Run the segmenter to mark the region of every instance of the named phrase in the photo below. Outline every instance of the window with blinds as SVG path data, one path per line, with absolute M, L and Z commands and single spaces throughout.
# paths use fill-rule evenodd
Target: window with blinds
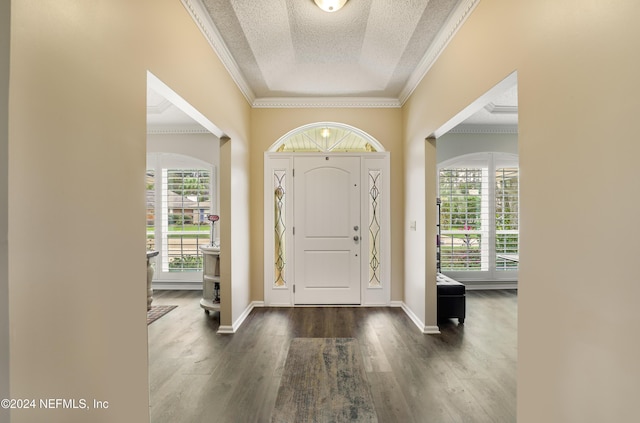
M 207 217 L 217 211 L 216 173 L 213 165 L 196 157 L 167 152 L 151 152 L 147 154 L 146 189 L 146 234 L 147 250 L 153 250 L 159 253 L 152 261 L 155 268 L 154 281 L 171 284 L 202 282 L 203 257 L 199 247 L 210 244 L 211 227 Z
M 146 227 L 147 251 L 152 251 L 157 249 L 155 243 L 155 203 L 156 199 L 155 190 L 155 171 L 149 168 L 146 172 Z
M 442 272 L 463 272 L 471 278 L 497 279 L 510 277 L 508 271 L 512 273 L 518 269 L 519 235 L 518 219 L 519 213 L 519 173 L 517 165 L 517 156 L 507 156 L 496 153 L 481 153 L 461 157 L 450 161 L 439 169 L 438 182 L 440 204 L 440 266 Z
M 486 193 L 488 172 L 486 168 L 450 168 L 440 170 L 439 179 L 441 206 L 440 224 L 441 228 L 441 266 L 443 270 L 486 270 L 488 263 L 485 245 L 487 240 L 488 220 L 487 197 Z
M 162 271 L 169 272 L 202 271 L 203 261 L 199 246 L 209 244 L 210 238 L 210 228 L 207 218 L 211 205 L 210 195 L 211 172 L 207 170 L 195 169 L 163 169 L 161 179 L 161 194 L 162 210 L 161 223 L 162 227 L 161 234 L 163 258 Z
M 517 269 L 518 262 L 508 257 L 518 257 L 519 231 L 518 223 L 519 197 L 519 173 L 518 168 L 500 168 L 496 169 L 495 184 L 495 219 L 496 241 L 495 245 L 496 253 L 496 270 L 502 270 Z

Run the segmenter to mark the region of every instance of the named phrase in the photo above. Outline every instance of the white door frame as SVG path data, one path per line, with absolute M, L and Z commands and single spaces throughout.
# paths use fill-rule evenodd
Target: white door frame
M 361 306 L 390 306 L 391 245 L 390 234 L 390 154 L 386 152 L 350 153 L 302 153 L 266 152 L 264 158 L 264 306 L 294 306 L 294 298 L 293 287 L 295 283 L 293 267 L 295 262 L 293 230 L 293 211 L 294 157 L 305 156 L 342 156 L 359 157 L 361 161 L 361 220 L 362 224 L 361 265 Z M 276 212 L 281 219 L 278 230 L 283 232 L 284 247 L 281 251 L 284 264 L 284 277 L 276 282 L 276 228 L 275 222 Z M 274 181 L 282 182 L 280 195 L 284 202 L 283 208 L 277 211 L 275 190 L 277 186 Z M 371 248 L 374 237 L 368 234 L 371 227 L 376 235 L 376 255 L 372 257 Z M 372 224 L 374 214 L 380 230 L 376 230 L 376 224 Z M 372 205 L 374 199 L 377 204 L 374 211 Z M 374 187 L 373 179 L 377 176 Z M 372 268 L 377 268 L 374 274 Z

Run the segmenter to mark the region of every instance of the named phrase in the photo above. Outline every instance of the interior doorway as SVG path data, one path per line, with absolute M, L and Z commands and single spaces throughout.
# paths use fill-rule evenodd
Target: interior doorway
M 219 239 L 211 240 L 211 225 L 206 216 L 220 214 L 220 195 L 218 171 L 220 167 L 220 139 L 213 131 L 220 131 L 165 84 L 149 73 L 147 88 L 146 198 L 147 250 L 157 253 L 151 260 L 155 268 L 153 272 L 153 287 L 157 289 L 202 289 L 203 254 L 200 247 L 219 243 Z
M 147 163 L 145 180 L 147 209 L 146 224 L 147 263 L 152 265 L 147 267 L 147 297 L 148 310 L 147 324 L 162 313 L 162 309 L 174 310 L 162 301 L 161 295 L 154 298 L 153 289 L 174 290 L 191 290 L 199 296 L 202 289 L 202 256 L 199 247 L 210 243 L 211 232 L 206 215 L 220 213 L 221 205 L 230 201 L 219 187 L 230 180 L 230 169 L 218 165 L 225 159 L 220 147 L 226 135 L 214 124 L 151 72 L 147 72 Z M 214 319 L 219 322 L 218 331 L 224 328 L 225 315 L 221 314 Z M 157 402 L 157 393 L 152 385 L 150 392 L 150 401 Z M 149 347 L 148 355 L 151 363 L 157 352 Z M 227 293 L 231 281 L 225 280 L 223 288 Z M 215 241 L 219 241 L 220 229 L 216 226 Z M 220 225 L 229 225 L 228 221 L 221 221 Z M 157 305 L 160 311 L 152 309 Z
M 518 159 L 518 96 L 517 73 L 514 72 L 480 97 L 436 132 L 437 196 L 439 201 L 438 238 L 438 270 L 450 277 L 467 284 L 467 288 L 517 289 L 520 238 L 519 233 L 519 185 L 520 177 Z

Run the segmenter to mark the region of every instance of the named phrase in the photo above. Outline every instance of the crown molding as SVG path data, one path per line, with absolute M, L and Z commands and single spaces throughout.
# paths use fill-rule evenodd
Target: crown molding
M 467 134 L 518 134 L 518 125 L 482 125 L 462 124 L 450 130 L 448 133 Z
M 358 97 L 348 98 L 337 97 L 333 98 L 312 97 L 306 98 L 261 98 L 257 99 L 225 44 L 222 37 L 212 21 L 206 9 L 200 0 L 180 0 L 215 52 L 246 99 L 253 108 L 317 108 L 340 107 L 363 108 L 399 108 L 405 103 L 459 29 L 480 1 L 481 0 L 462 0 L 439 33 L 400 93 L 398 99 Z
M 485 106 L 485 108 L 489 113 L 496 114 L 517 114 L 518 112 L 518 107 L 516 106 L 500 105 L 496 105 L 495 103 L 491 102 Z
M 391 98 L 357 97 L 284 97 L 282 98 L 260 98 L 255 100 L 253 104 L 253 108 L 398 108 L 402 106 L 397 99 Z
M 458 6 L 451 14 L 448 20 L 440 31 L 413 73 L 411 75 L 405 86 L 399 96 L 399 102 L 402 106 L 408 99 L 428 72 L 462 25 L 470 15 L 480 1 L 481 0 L 462 0 Z
M 221 35 L 213 23 L 206 9 L 200 0 L 181 0 L 183 5 L 199 28 L 223 64 L 249 104 L 253 104 L 255 99 L 255 95 L 243 76 L 236 62 L 229 51 Z
M 172 106 L 172 103 L 165 99 L 159 103 L 154 105 L 148 105 L 147 108 L 147 114 L 161 114 L 167 110 L 168 108 Z
M 182 128 L 176 127 L 174 128 L 169 127 L 165 128 L 147 128 L 147 135 L 180 135 L 203 134 L 211 134 L 211 132 L 206 129 L 202 127 L 198 128 Z

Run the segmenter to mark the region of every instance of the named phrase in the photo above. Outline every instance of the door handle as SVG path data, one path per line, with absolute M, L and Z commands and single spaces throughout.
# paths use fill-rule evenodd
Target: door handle
M 354 241 L 358 241 L 359 240 L 359 236 L 357 235 L 356 234 L 353 238 Z
M 353 227 L 354 231 L 358 231 L 359 227 L 356 225 L 355 227 L 354 225 L 354 229 Z

